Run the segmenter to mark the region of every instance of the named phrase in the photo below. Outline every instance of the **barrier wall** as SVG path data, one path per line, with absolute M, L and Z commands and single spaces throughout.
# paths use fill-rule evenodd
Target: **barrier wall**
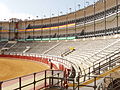
M 48 58 L 35 57 L 30 56 L 26 56 L 14 55 L 0 55 L 0 57 L 8 57 L 13 58 L 24 59 L 36 61 L 44 63 L 50 66 L 51 64 L 48 60 Z M 52 63 L 53 68 L 55 69 L 59 69 L 57 66 Z

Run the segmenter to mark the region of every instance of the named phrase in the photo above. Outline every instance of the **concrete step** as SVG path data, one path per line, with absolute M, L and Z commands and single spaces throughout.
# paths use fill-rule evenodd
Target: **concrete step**
M 55 86 L 50 88 L 44 89 L 47 90 L 64 90 L 64 88 L 60 88 L 59 86 Z

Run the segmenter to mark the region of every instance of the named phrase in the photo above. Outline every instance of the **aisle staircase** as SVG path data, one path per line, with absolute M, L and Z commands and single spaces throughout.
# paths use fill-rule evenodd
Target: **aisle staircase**
M 28 52 L 31 48 L 30 46 L 26 46 L 24 51 L 22 52 L 24 53 Z
M 5 44 L 2 49 L 9 49 L 13 47 L 17 42 L 15 41 L 7 41 L 9 42 Z
M 17 42 L 18 41 L 9 41 L 2 47 L 1 51 L 6 51 L 13 47 L 14 47 Z

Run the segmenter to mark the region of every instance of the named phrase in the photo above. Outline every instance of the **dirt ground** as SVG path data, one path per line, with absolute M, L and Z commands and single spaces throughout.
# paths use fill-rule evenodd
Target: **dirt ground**
M 42 71 L 48 69 L 50 68 L 46 65 L 42 63 L 39 63 L 31 61 L 17 59 L 9 58 L 0 58 L 0 81 L 6 80 L 22 76 L 36 72 Z

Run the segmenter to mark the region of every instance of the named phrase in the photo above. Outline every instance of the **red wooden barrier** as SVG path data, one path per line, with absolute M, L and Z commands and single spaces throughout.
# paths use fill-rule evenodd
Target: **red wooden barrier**
M 26 56 L 14 55 L 0 55 L 0 57 L 8 57 L 13 58 L 24 59 L 36 61 L 44 63 L 50 66 L 51 65 L 48 60 L 47 58 L 36 57 L 30 56 Z M 58 67 L 54 64 L 53 63 L 53 68 L 58 70 Z

